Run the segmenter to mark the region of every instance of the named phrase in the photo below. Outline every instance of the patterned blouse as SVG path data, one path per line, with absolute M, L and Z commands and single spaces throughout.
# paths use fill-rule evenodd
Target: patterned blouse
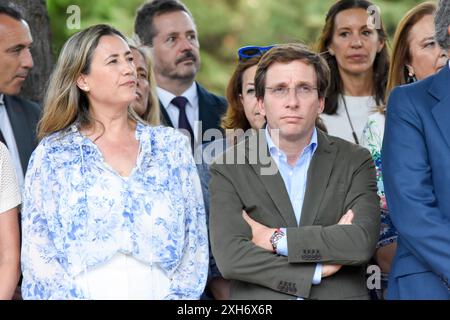
M 381 223 L 380 238 L 377 247 L 381 247 L 387 245 L 396 241 L 398 234 L 390 218 L 385 196 L 382 172 L 381 151 L 384 132 L 385 116 L 378 112 L 369 116 L 367 124 L 363 131 L 362 140 L 361 144 L 369 150 L 375 163 L 378 192 L 380 198 L 381 216 Z
M 43 139 L 31 157 L 25 181 L 22 215 L 23 240 L 22 247 L 22 269 L 23 273 L 22 294 L 24 299 L 90 299 L 89 294 L 75 285 L 75 277 L 93 267 L 108 261 L 117 253 L 129 255 L 151 267 L 155 264 L 164 271 L 170 280 L 169 294 L 164 299 L 198 299 L 205 288 L 208 270 L 208 242 L 204 207 L 200 183 L 188 141 L 182 134 L 172 128 L 147 126 L 137 123 L 136 138 L 141 144 L 136 166 L 127 178 L 121 177 L 104 161 L 101 153 L 95 144 L 80 133 L 75 125 L 65 130 L 53 134 Z

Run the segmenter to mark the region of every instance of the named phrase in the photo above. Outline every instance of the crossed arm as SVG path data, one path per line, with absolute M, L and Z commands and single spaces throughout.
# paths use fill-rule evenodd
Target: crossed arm
M 308 297 L 311 287 L 316 263 L 322 263 L 327 265 L 322 274 L 324 278 L 337 272 L 340 267 L 330 265 L 360 265 L 366 263 L 372 256 L 379 233 L 379 199 L 376 193 L 376 187 L 374 165 L 369 153 L 363 155 L 359 157 L 361 161 L 353 173 L 351 186 L 346 195 L 345 204 L 345 210 L 353 209 L 354 214 L 344 217 L 341 224 L 326 226 L 317 225 L 287 228 L 287 234 L 289 253 L 287 257 L 274 254 L 269 240 L 274 230 L 260 225 L 249 225 L 242 215 L 242 200 L 236 186 L 228 176 L 227 169 L 220 165 L 212 165 L 211 170 L 212 179 L 210 184 L 211 200 L 211 209 L 210 226 L 212 250 L 224 278 L 257 284 L 279 292 L 279 282 L 294 282 L 298 291 L 294 294 L 300 297 Z M 315 261 L 305 260 L 302 251 L 310 248 L 320 248 L 321 257 Z M 260 230 L 255 231 L 258 226 Z
M 269 251 L 274 251 L 270 242 L 270 238 L 276 229 L 274 228 L 270 228 L 250 218 L 246 212 L 242 211 L 243 218 L 248 224 L 252 230 L 252 242 L 257 246 Z M 339 271 L 342 265 L 336 264 L 326 264 L 322 266 L 321 278 L 329 277 Z M 338 223 L 338 225 L 351 225 L 354 215 L 353 211 L 350 209 L 342 217 Z

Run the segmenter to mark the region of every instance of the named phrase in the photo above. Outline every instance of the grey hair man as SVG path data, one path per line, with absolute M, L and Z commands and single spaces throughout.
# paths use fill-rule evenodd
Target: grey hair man
M 450 0 L 441 0 L 435 15 L 435 20 L 436 38 L 440 46 L 444 49 L 449 50 L 450 48 Z

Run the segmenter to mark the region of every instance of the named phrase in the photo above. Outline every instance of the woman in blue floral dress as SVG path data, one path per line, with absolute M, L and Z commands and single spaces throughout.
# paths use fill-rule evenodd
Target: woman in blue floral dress
M 204 208 L 199 180 L 187 138 L 171 128 L 147 126 L 128 106 L 136 97 L 136 73 L 132 54 L 122 34 L 107 25 L 97 25 L 75 34 L 65 44 L 51 78 L 44 106 L 44 114 L 39 126 L 40 143 L 31 158 L 26 177 L 22 213 L 23 242 L 22 247 L 22 269 L 23 273 L 22 294 L 24 299 L 198 299 L 204 288 L 208 270 L 208 244 Z

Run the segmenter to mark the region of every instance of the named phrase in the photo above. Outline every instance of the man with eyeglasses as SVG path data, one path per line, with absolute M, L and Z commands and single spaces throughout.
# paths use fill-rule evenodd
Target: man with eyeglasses
M 367 150 L 338 138 L 329 136 L 315 127 L 315 120 L 323 110 L 330 74 L 327 64 L 319 55 L 300 44 L 276 45 L 265 54 L 258 65 L 255 78 L 255 87 L 260 113 L 266 117 L 266 125 L 260 132 L 225 152 L 211 167 L 211 190 L 210 233 L 213 253 L 220 271 L 226 279 L 232 280 L 231 299 L 369 299 L 369 294 L 365 279 L 366 265 L 374 251 L 379 232 L 379 206 L 373 161 Z
M 186 6 L 178 0 L 154 0 L 143 5 L 137 12 L 135 23 L 135 32 L 143 43 L 151 48 L 153 58 L 154 70 L 157 86 L 157 92 L 161 107 L 162 123 L 182 130 L 191 137 L 191 144 L 194 149 L 194 138 L 197 143 L 202 143 L 205 132 L 209 129 L 219 129 L 220 119 L 226 109 L 227 103 L 225 99 L 209 92 L 194 80 L 200 68 L 200 47 L 195 23 L 192 15 Z

